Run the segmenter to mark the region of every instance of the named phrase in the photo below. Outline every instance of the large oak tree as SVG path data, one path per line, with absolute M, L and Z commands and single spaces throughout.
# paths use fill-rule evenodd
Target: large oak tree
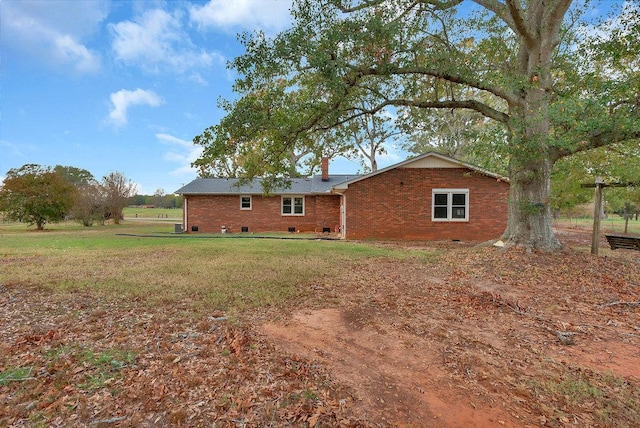
M 217 145 L 250 147 L 251 158 L 265 165 L 278 165 L 287 148 L 302 141 L 313 142 L 316 134 L 345 125 L 362 116 L 390 108 L 398 109 L 398 117 L 411 117 L 415 111 L 470 109 L 502 127 L 506 138 L 495 143 L 508 159 L 508 172 L 511 185 L 508 224 L 503 237 L 509 244 L 552 251 L 561 247 L 552 230 L 550 178 L 555 162 L 577 153 L 613 144 L 632 141 L 637 146 L 640 135 L 640 68 L 637 41 L 640 37 L 640 13 L 638 3 L 626 2 L 614 20 L 603 21 L 590 31 L 592 23 L 583 22 L 588 2 L 562 0 L 298 0 L 293 7 L 294 26 L 270 39 L 259 33 L 242 36 L 247 52 L 232 62 L 239 75 L 234 88 L 241 98 L 225 105 L 224 132 L 213 132 Z M 246 168 L 249 173 L 284 174 L 281 168 Z M 369 107 L 364 110 L 359 100 L 365 98 Z

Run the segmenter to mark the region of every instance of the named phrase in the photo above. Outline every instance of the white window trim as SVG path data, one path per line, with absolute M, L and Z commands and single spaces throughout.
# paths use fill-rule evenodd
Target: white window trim
M 432 210 L 431 210 L 433 222 L 469 222 L 469 189 L 432 189 Z M 452 194 L 465 194 L 465 218 L 452 218 Z M 447 218 L 435 218 L 435 194 L 441 194 L 444 193 L 448 194 L 447 209 Z
M 252 205 L 253 207 L 252 200 L 252 196 L 250 195 L 240 195 L 240 201 L 239 199 L 240 205 L 240 209 L 243 210 L 252 210 Z M 243 198 L 247 198 L 248 196 L 249 200 L 249 207 L 243 207 L 242 202 Z
M 302 195 L 285 195 L 281 196 L 281 215 L 284 216 L 304 216 L 305 214 L 305 197 Z M 302 200 L 302 213 L 284 213 L 284 206 L 283 202 L 285 198 L 290 198 L 292 203 L 292 211 L 294 211 L 295 203 L 294 203 L 296 198 L 301 198 Z

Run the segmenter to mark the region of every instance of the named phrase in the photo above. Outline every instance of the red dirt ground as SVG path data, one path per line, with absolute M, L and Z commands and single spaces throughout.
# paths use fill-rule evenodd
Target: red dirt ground
M 632 252 L 617 256 L 626 257 L 630 281 L 619 277 L 621 273 L 610 257 L 599 258 L 569 251 L 559 256 L 536 254 L 525 255 L 532 265 L 524 268 L 524 254 L 515 252 L 504 254 L 493 248 L 486 248 L 477 253 L 452 257 L 450 266 L 393 262 L 363 266 L 346 274 L 341 283 L 319 286 L 319 292 L 328 294 L 326 301 L 335 301 L 331 308 L 311 307 L 294 312 L 285 322 L 263 324 L 261 331 L 283 351 L 316 361 L 357 392 L 357 417 L 393 426 L 447 427 L 470 427 L 568 425 L 582 426 L 597 425 L 626 426 L 633 423 L 625 420 L 595 421 L 587 409 L 554 408 L 557 404 L 536 396 L 528 385 L 533 377 L 542 382 L 549 372 L 593 370 L 598 373 L 609 373 L 638 385 L 640 380 L 640 312 L 637 306 L 614 305 L 600 308 L 603 304 L 622 301 L 637 302 L 640 296 L 638 257 Z M 558 233 L 568 245 L 589 245 L 589 236 L 583 231 L 565 230 Z M 574 333 L 572 345 L 563 345 L 556 335 L 557 331 Z M 439 251 L 432 243 L 412 243 L 413 251 Z M 451 244 L 441 244 L 451 251 Z

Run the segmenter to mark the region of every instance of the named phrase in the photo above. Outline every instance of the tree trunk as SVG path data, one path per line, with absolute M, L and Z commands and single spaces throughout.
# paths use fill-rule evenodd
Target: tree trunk
M 502 239 L 506 241 L 508 245 L 516 245 L 523 246 L 529 249 L 537 249 L 545 251 L 554 251 L 560 249 L 561 245 L 553 233 L 552 224 L 552 218 L 550 206 L 550 180 L 552 165 L 550 159 L 542 159 L 537 161 L 529 161 L 525 167 L 511 174 L 510 198 L 509 199 L 507 228 Z
M 528 249 L 536 249 L 546 251 L 556 251 L 562 246 L 553 233 L 552 224 L 552 215 L 549 203 L 551 192 L 551 173 L 555 158 L 549 145 L 550 126 L 549 107 L 553 84 L 551 69 L 553 51 L 559 41 L 559 27 L 563 15 L 561 5 L 568 7 L 570 1 L 559 0 L 560 3 L 550 5 L 547 11 L 545 1 L 534 1 L 530 3 L 527 12 L 519 50 L 519 70 L 522 80 L 518 100 L 510 104 L 509 140 L 510 148 L 510 193 L 507 228 L 502 238 L 510 245 L 524 246 Z M 550 10 L 555 10 L 556 14 L 547 16 Z
M 555 159 L 551 155 L 549 145 L 549 137 L 550 121 L 548 116 L 549 102 L 547 91 L 546 76 L 539 78 L 537 73 L 532 71 L 528 88 L 524 92 L 521 104 L 511 110 L 513 121 L 510 125 L 510 196 L 507 228 L 503 238 L 508 244 L 525 246 L 529 249 L 537 249 L 547 251 L 554 251 L 560 249 L 561 245 L 554 235 L 552 228 L 552 215 L 550 206 L 551 186 L 551 173 Z

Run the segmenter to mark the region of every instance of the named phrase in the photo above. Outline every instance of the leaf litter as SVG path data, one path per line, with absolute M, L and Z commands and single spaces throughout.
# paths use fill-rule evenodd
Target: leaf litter
M 440 427 L 475 426 L 640 426 L 640 309 L 632 303 L 640 301 L 640 265 L 633 251 L 595 257 L 571 249 L 559 254 L 527 253 L 514 249 L 506 251 L 447 243 L 378 243 L 438 256 L 387 260 L 378 258 L 348 266 L 339 280 L 321 277 L 312 284 L 300 284 L 314 291 L 309 299 L 244 312 L 231 321 L 223 312 L 192 313 L 189 304 L 151 306 L 141 300 L 107 300 L 78 291 L 56 296 L 32 283 L 1 284 L 0 297 L 0 426 L 93 426 L 97 427 L 194 426 L 248 427 L 277 426 L 334 426 L 357 427 L 409 426 Z M 558 338 L 571 337 L 570 344 Z

